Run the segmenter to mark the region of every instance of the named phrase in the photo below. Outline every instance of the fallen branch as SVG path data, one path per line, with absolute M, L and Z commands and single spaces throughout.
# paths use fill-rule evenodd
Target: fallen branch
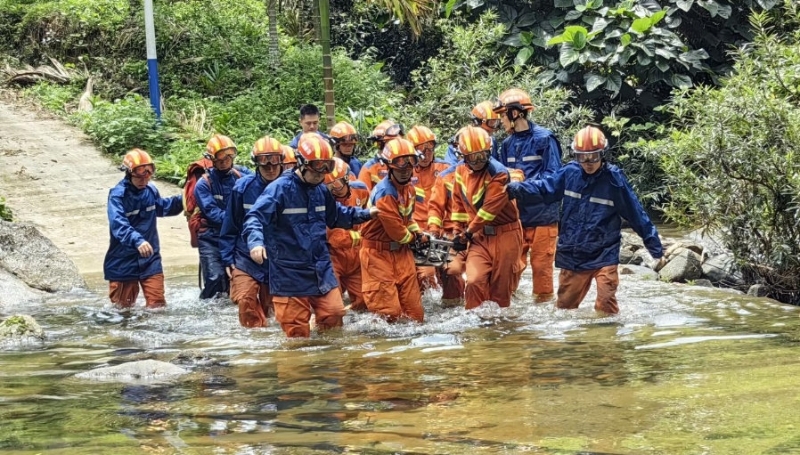
M 7 64 L 5 69 L 1 71 L 6 77 L 5 84 L 17 83 L 18 84 L 32 84 L 40 81 L 45 80 L 61 84 L 69 83 L 77 75 L 68 70 L 59 62 L 53 58 L 49 58 L 51 65 L 42 65 L 35 68 L 28 65 L 23 69 L 16 69 L 12 68 Z

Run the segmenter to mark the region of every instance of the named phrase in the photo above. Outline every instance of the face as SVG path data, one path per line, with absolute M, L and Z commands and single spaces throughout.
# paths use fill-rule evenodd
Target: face
M 590 152 L 575 152 L 574 150 L 573 154 L 575 159 L 581 166 L 585 173 L 589 174 L 593 174 L 599 170 L 602 164 L 602 151 Z
M 514 129 L 514 122 L 511 121 L 506 114 L 507 113 L 503 113 L 500 120 L 503 128 L 506 132 L 512 132 Z
M 312 170 L 306 167 L 301 173 L 299 167 L 295 172 L 308 184 L 314 186 L 319 184 L 324 181 L 324 174 Z
M 133 169 L 131 173 L 131 183 L 138 189 L 144 189 L 150 181 L 155 169 L 154 164 L 139 166 Z
M 431 164 L 434 158 L 434 142 L 428 142 L 419 145 L 416 150 L 420 153 L 421 157 L 418 164 L 419 167 L 426 168 Z
M 354 149 L 356 144 L 354 143 L 342 143 L 337 145 L 337 150 L 341 155 L 348 156 L 352 156 L 353 152 Z
M 268 165 L 259 165 L 258 170 L 259 174 L 267 181 L 271 181 L 276 179 L 280 175 L 283 170 L 282 166 L 280 164 L 278 165 L 266 164 Z
M 349 188 L 348 183 L 346 178 L 339 178 L 327 184 L 326 185 L 330 192 L 337 198 L 341 198 L 346 196 Z
M 413 174 L 413 167 L 409 167 L 402 169 L 398 169 L 390 168 L 391 175 L 397 183 L 403 185 L 407 184 L 410 180 Z
M 467 165 L 471 170 L 476 171 L 481 171 L 487 166 L 490 154 L 491 153 L 487 150 L 483 151 L 470 154 L 464 156 L 464 160 Z
M 219 171 L 224 173 L 229 171 L 233 168 L 234 159 L 236 155 L 235 151 L 231 149 L 228 149 L 217 152 L 213 161 L 213 165 L 215 169 Z
M 319 115 L 305 115 L 300 120 L 301 128 L 304 133 L 313 132 L 317 132 L 319 127 Z

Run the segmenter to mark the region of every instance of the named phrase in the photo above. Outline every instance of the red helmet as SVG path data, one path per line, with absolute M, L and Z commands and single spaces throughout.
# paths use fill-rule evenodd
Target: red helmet
M 602 160 L 604 153 L 608 146 L 607 140 L 604 134 L 599 128 L 592 126 L 587 126 L 576 133 L 571 145 L 572 154 L 579 163 L 596 163 Z
M 330 131 L 329 136 L 333 139 L 336 144 L 354 144 L 358 142 L 358 134 L 354 127 L 349 122 L 342 121 L 333 126 L 333 127 Z
M 420 125 L 416 125 L 411 128 L 407 134 L 407 138 L 412 142 L 415 147 L 417 147 L 425 143 L 432 142 L 435 144 L 437 138 L 435 134 L 428 127 Z
M 291 165 L 292 167 L 297 164 L 297 160 L 295 152 L 290 146 L 286 145 L 281 145 L 281 149 L 283 153 L 283 163 L 286 167 L 286 165 Z
M 282 146 L 279 141 L 269 136 L 264 136 L 256 141 L 251 152 L 251 158 L 254 164 L 259 165 L 278 165 L 283 163 L 283 155 Z
M 307 167 L 315 172 L 326 173 L 333 171 L 334 167 L 333 152 L 330 143 L 324 138 L 316 133 L 305 133 L 300 137 L 296 153 L 297 164 L 302 167 Z
M 484 129 L 479 127 L 470 126 L 463 129 L 458 136 L 458 144 L 459 152 L 463 155 L 465 163 L 472 165 L 480 164 L 489 160 L 490 156 L 492 143 L 489 135 Z
M 155 165 L 149 154 L 143 150 L 136 148 L 129 151 L 124 155 L 120 169 L 125 171 L 128 174 L 139 177 L 143 177 L 147 175 L 153 175 L 155 171 Z
M 388 167 L 394 169 L 405 169 L 410 166 L 416 166 L 418 162 L 418 156 L 413 144 L 408 140 L 401 138 L 397 138 L 391 140 L 386 143 L 380 155 L 380 161 Z
M 375 144 L 377 147 L 382 148 L 385 143 L 392 139 L 399 137 L 404 136 L 404 130 L 402 125 L 398 124 L 391 120 L 385 120 L 376 126 L 367 140 Z
M 230 155 L 235 156 L 237 153 L 237 148 L 232 139 L 224 135 L 216 134 L 208 141 L 204 155 L 204 157 L 212 161 L 217 159 L 222 158 L 226 155 Z M 227 152 L 222 156 L 218 156 L 218 153 Z
M 535 108 L 528 93 L 518 88 L 512 88 L 501 93 L 496 104 L 493 108 L 493 112 L 500 114 L 504 113 L 509 109 L 515 109 L 530 112 L 534 110 Z
M 500 114 L 494 111 L 494 104 L 490 101 L 484 101 L 474 106 L 471 112 L 471 119 L 474 126 L 486 125 L 489 129 L 494 130 L 498 129 L 500 126 Z

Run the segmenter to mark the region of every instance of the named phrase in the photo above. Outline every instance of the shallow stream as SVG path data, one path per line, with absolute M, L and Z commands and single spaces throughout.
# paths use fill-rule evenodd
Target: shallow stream
M 160 313 L 135 312 L 122 316 L 107 308 L 101 282 L 97 294 L 82 292 L 55 296 L 40 303 L 1 309 L 0 317 L 21 312 L 34 315 L 46 332 L 44 345 L 0 352 L 0 454 L 322 454 L 333 453 L 402 454 L 800 454 L 800 394 L 796 391 L 800 372 L 800 319 L 797 308 L 717 289 L 670 284 L 622 274 L 619 294 L 621 316 L 601 317 L 592 310 L 593 291 L 579 310 L 568 312 L 526 302 L 531 289 L 529 274 L 512 308 L 503 311 L 489 304 L 474 311 L 438 309 L 436 293 L 425 296 L 426 323 L 389 325 L 366 314 L 348 314 L 343 331 L 296 342 L 287 340 L 277 325 L 251 331 L 239 327 L 234 306 L 225 301 L 199 302 L 197 288 L 185 277 L 168 282 L 168 311 Z M 145 357 L 168 360 L 185 350 L 199 351 L 208 359 L 191 364 L 192 373 L 176 381 L 159 384 L 96 383 L 74 378 L 75 373 Z

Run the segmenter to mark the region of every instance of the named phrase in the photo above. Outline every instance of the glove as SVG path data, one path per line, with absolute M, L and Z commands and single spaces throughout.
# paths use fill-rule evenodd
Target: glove
M 420 248 L 426 248 L 429 246 L 430 240 L 427 235 L 425 235 L 421 233 L 415 233 L 415 244 Z
M 452 249 L 457 252 L 466 251 L 468 247 L 468 243 L 473 237 L 472 232 L 466 231 L 454 237 Z

